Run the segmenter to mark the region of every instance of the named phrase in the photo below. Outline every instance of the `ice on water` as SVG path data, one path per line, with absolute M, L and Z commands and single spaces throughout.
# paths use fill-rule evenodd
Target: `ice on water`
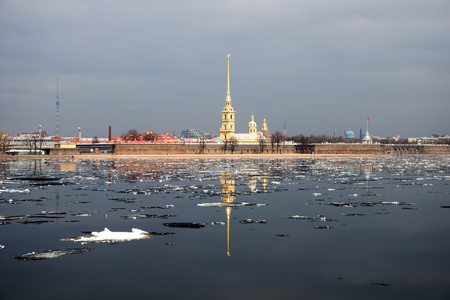
M 131 232 L 116 232 L 110 231 L 107 227 L 103 231 L 97 232 L 92 232 L 91 234 L 77 237 L 61 239 L 61 241 L 79 242 L 83 244 L 91 242 L 122 242 L 136 240 L 147 239 L 151 237 L 149 233 L 140 229 L 132 228 Z

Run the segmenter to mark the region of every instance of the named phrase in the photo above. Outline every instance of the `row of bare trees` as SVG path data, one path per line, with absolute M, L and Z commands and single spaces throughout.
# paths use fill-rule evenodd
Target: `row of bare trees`
M 127 132 L 123 134 L 122 135 L 122 139 L 126 141 L 134 141 L 142 139 L 142 140 L 147 141 L 154 141 L 157 139 L 156 135 L 151 132 L 149 132 L 141 134 L 135 129 L 131 129 Z
M 11 139 L 9 135 L 10 134 L 4 133 L 0 131 L 0 154 L 2 154 L 7 153 L 5 152 L 9 150 L 9 147 Z
M 30 152 L 30 154 L 33 153 L 35 154 L 42 149 L 42 147 L 44 140 L 44 134 L 37 132 L 30 134 L 26 140 L 26 144 L 28 149 Z
M 279 148 L 287 138 L 283 133 L 277 131 L 277 132 L 270 137 L 270 139 L 265 138 L 262 136 L 258 136 L 258 143 L 259 153 L 264 153 L 264 151 L 270 144 L 272 153 L 279 153 Z M 238 140 L 234 137 L 224 140 L 221 149 L 225 153 L 229 152 L 231 154 L 235 153 L 238 145 Z M 206 144 L 206 139 L 203 138 L 199 141 L 200 153 L 205 153 Z

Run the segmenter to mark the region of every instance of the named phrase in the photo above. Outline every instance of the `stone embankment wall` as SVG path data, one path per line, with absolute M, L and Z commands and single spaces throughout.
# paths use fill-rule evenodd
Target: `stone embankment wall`
M 398 145 L 389 145 L 373 144 L 369 145 L 359 144 L 322 144 L 300 145 L 280 145 L 277 150 L 276 145 L 267 144 L 263 149 L 262 154 L 289 154 L 334 155 L 410 155 L 419 154 L 450 155 L 450 145 L 416 145 L 412 144 Z M 222 144 L 206 144 L 203 148 L 198 143 L 158 144 L 125 144 L 115 144 L 113 150 L 115 155 L 174 155 L 199 154 L 203 153 L 212 155 L 231 154 L 230 148 L 224 152 Z M 259 145 L 254 144 L 252 145 L 237 145 L 233 154 L 260 154 L 261 150 Z M 80 149 L 53 148 L 46 153 L 52 156 L 75 155 L 83 154 Z M 99 149 L 95 148 L 93 152 L 85 154 L 99 154 L 103 153 Z
M 313 144 L 311 145 L 297 145 L 296 148 L 299 153 L 324 154 L 337 154 L 360 155 L 400 155 L 423 154 L 450 154 L 450 145 L 424 145 L 404 144 L 394 145 L 372 144 Z
M 203 149 L 201 145 L 193 143 L 181 144 L 115 144 L 115 155 L 164 155 L 187 154 L 198 154 L 202 153 L 209 154 L 216 154 L 231 153 L 230 149 L 224 152 L 222 144 L 206 144 Z M 281 145 L 277 148 L 275 144 L 273 148 L 270 144 L 264 147 L 263 152 L 268 154 L 275 153 L 296 153 L 295 145 Z M 260 145 L 237 145 L 235 148 L 234 153 L 239 154 L 251 154 L 260 153 Z

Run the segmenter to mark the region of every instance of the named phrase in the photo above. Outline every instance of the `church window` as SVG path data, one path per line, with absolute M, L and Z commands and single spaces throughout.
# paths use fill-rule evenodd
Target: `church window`
M 229 129 L 233 129 L 233 125 L 230 125 L 231 128 Z
M 226 130 L 227 129 L 227 125 L 224 125 L 224 129 Z
M 227 119 L 227 115 L 224 115 L 224 119 Z
M 230 119 L 233 119 L 233 115 L 230 115 Z

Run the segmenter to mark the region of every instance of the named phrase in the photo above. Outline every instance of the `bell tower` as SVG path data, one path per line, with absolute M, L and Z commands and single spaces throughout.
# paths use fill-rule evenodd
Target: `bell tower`
M 232 106 L 231 107 L 230 84 L 230 73 L 229 60 L 230 54 L 228 54 L 227 58 L 228 58 L 227 81 L 227 89 L 226 104 L 222 111 L 222 125 L 220 129 L 220 139 L 225 140 L 229 139 L 234 136 L 235 132 L 235 112 Z
M 253 135 L 257 135 L 257 125 L 255 121 L 254 122 L 254 117 L 252 113 L 251 120 L 248 125 L 248 134 Z
M 262 132 L 268 131 L 268 127 L 266 121 L 266 120 L 265 118 L 261 129 Z

